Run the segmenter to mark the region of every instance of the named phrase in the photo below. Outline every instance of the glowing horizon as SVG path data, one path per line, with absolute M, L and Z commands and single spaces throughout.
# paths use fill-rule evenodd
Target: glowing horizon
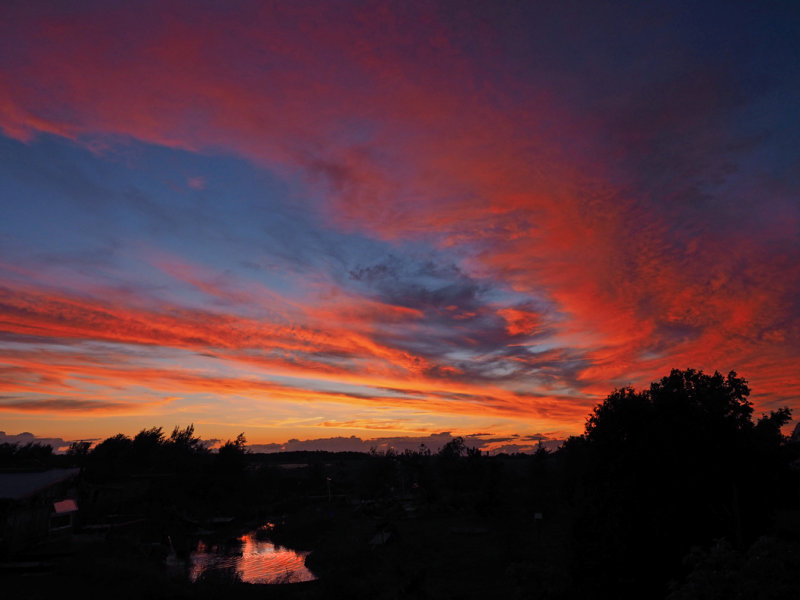
M 73 8 L 11 2 L 0 11 L 0 300 L 0 430 L 83 440 L 192 423 L 204 438 L 231 438 L 241 431 L 255 444 L 350 435 L 423 437 L 442 433 L 562 437 L 580 432 L 590 409 L 617 386 L 644 386 L 676 368 L 735 371 L 749 381 L 757 413 L 797 404 L 800 387 L 800 217 L 798 129 L 797 9 L 732 6 L 722 16 L 711 6 L 635 7 L 577 3 L 577 9 L 506 4 L 326 2 L 242 3 L 146 2 L 127 7 L 92 1 Z

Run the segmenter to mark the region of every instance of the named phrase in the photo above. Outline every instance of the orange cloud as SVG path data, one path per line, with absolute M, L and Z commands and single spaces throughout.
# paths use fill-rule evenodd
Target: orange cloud
M 428 4 L 410 12 L 371 4 L 349 13 L 335 6 L 243 3 L 234 12 L 208 6 L 185 14 L 188 5 L 96 6 L 87 13 L 57 14 L 22 5 L 0 24 L 9 53 L 0 64 L 0 126 L 7 135 L 30 143 L 38 133 L 58 135 L 90 146 L 95 139 L 131 138 L 172 148 L 231 152 L 277 172 L 303 190 L 302 201 L 329 225 L 393 243 L 424 242 L 440 250 L 456 250 L 465 273 L 533 303 L 492 307 L 509 337 L 537 340 L 501 340 L 485 349 L 467 327 L 471 321 L 486 316 L 479 310 L 449 310 L 448 330 L 464 335 L 440 353 L 411 342 L 435 336 L 421 309 L 359 296 L 334 285 L 321 302 L 291 300 L 256 284 L 243 285 L 177 257 L 157 256 L 151 261 L 165 273 L 202 293 L 232 305 L 247 304 L 262 294 L 274 308 L 267 317 L 166 305 L 160 310 L 143 308 L 121 297 L 99 302 L 73 295 L 10 286 L 0 289 L 0 325 L 6 334 L 76 341 L 95 341 L 213 353 L 223 360 L 273 373 L 404 390 L 394 402 L 429 410 L 547 416 L 580 425 L 585 407 L 617 385 L 646 383 L 675 367 L 736 370 L 748 378 L 765 407 L 795 400 L 798 392 L 800 259 L 796 209 L 760 184 L 770 174 L 751 177 L 745 194 L 717 183 L 737 160 L 733 116 L 719 107 L 729 90 L 723 76 L 706 65 L 659 74 L 659 80 L 604 90 L 569 71 L 559 77 L 540 67 L 524 78 L 505 53 L 514 43 L 495 30 L 498 21 L 468 14 L 449 20 Z M 309 401 L 321 392 L 281 388 L 236 378 L 209 379 L 149 374 L 156 389 L 231 389 Z M 7 351 L 13 389 L 73 386 L 55 359 L 21 375 Z M 106 369 L 82 375 L 119 386 L 135 377 Z M 347 402 L 388 402 L 378 393 L 366 398 L 347 396 Z M 523 342 L 545 347 L 514 355 Z
M 506 308 L 497 310 L 497 313 L 507 321 L 506 329 L 510 335 L 514 336 L 523 334 L 530 334 L 536 331 L 540 321 L 540 317 L 535 313 L 514 308 Z

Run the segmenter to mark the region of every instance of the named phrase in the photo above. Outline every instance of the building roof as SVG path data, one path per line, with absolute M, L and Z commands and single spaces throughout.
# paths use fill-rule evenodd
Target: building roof
M 81 469 L 75 468 L 67 469 L 52 469 L 47 471 L 15 473 L 0 473 L 0 499 L 8 499 L 17 500 L 31 496 L 47 488 L 77 475 Z
M 75 512 L 77 512 L 78 509 L 76 501 L 73 499 L 66 499 L 61 501 L 56 502 L 53 504 L 54 512 L 57 514 L 65 514 Z

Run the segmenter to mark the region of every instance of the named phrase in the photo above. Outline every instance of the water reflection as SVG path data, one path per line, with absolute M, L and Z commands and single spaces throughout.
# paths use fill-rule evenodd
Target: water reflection
M 250 583 L 289 583 L 309 581 L 317 578 L 305 567 L 304 560 L 308 552 L 300 552 L 276 546 L 265 537 L 266 527 L 258 530 L 251 531 L 237 539 L 235 543 L 223 544 L 213 544 L 200 540 L 195 550 L 190 555 L 189 564 L 190 570 L 189 575 L 192 582 L 201 577 L 217 576 L 230 580 L 239 580 Z

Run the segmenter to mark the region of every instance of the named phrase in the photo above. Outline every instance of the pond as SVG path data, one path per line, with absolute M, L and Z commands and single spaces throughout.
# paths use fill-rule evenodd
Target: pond
M 274 544 L 266 537 L 270 528 L 269 524 L 223 544 L 200 540 L 189 558 L 189 576 L 191 581 L 211 577 L 261 584 L 302 582 L 315 580 L 316 576 L 305 566 L 305 558 L 309 552 L 294 551 Z

